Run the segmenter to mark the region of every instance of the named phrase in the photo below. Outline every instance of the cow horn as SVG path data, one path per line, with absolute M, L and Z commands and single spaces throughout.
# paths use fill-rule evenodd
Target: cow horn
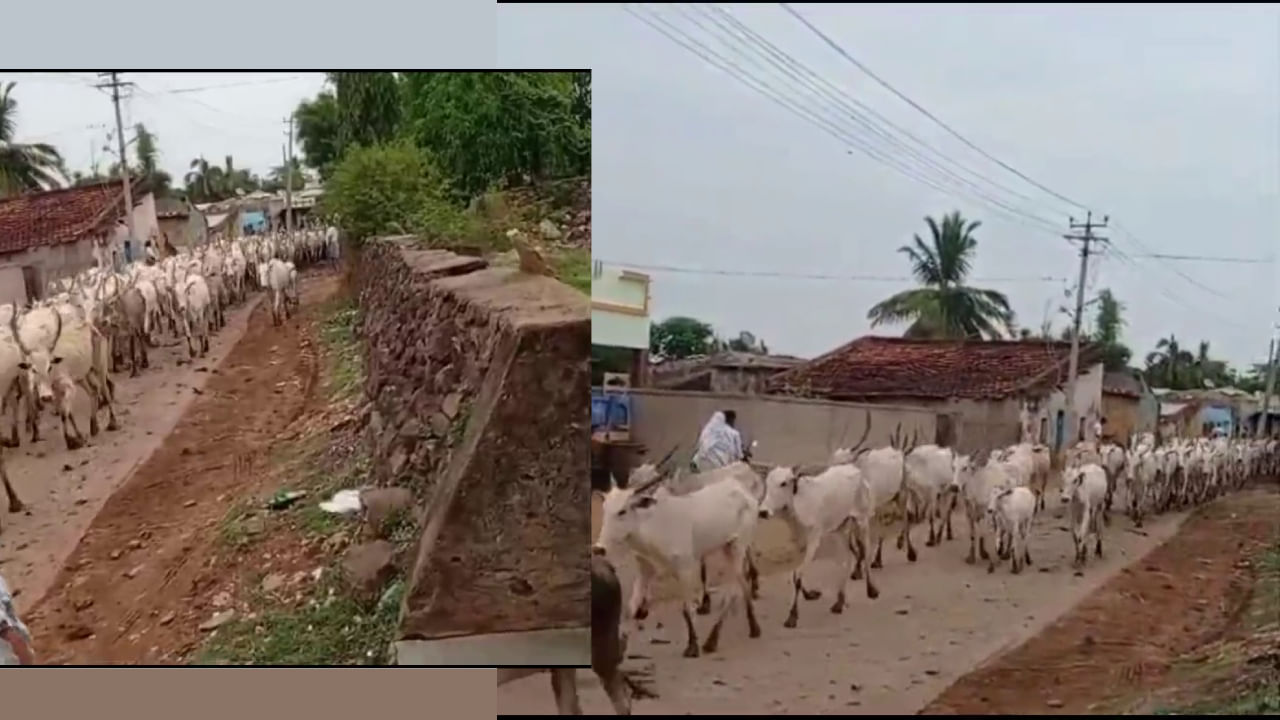
M 56 347 L 57 343 L 60 338 L 63 323 L 60 312 L 58 312 L 58 308 L 56 306 L 51 309 L 53 309 L 57 323 L 53 340 L 50 345 L 49 350 L 52 353 Z
M 862 434 L 857 443 L 851 448 L 851 452 L 855 452 L 861 448 L 865 442 L 869 434 L 871 427 L 871 418 L 870 411 L 866 410 L 865 416 L 864 429 Z
M 23 344 L 19 333 L 17 321 L 18 314 L 18 310 L 15 305 L 10 320 L 10 327 L 17 345 L 24 356 L 28 355 L 28 350 Z
M 679 448 L 679 444 L 676 444 L 654 465 L 661 471 L 664 467 L 672 458 L 676 453 Z

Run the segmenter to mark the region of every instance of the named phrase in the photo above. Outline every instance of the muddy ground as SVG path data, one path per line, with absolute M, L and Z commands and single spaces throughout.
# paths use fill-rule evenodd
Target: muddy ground
M 1126 606 L 1164 618 L 1165 627 L 1200 628 L 1200 618 L 1213 604 L 1218 581 L 1228 587 L 1236 557 L 1268 516 L 1263 512 L 1275 493 L 1260 492 L 1221 500 L 1196 517 L 1188 540 L 1164 547 L 1177 561 L 1155 561 L 1156 571 L 1133 571 L 1151 563 L 1142 559 L 1178 532 L 1187 514 L 1171 513 L 1147 522 L 1141 534 L 1117 514 L 1105 537 L 1104 555 L 1077 578 L 1070 568 L 1071 540 L 1056 505 L 1037 519 L 1030 547 L 1035 567 L 1020 576 L 1011 576 L 1006 563 L 993 574 L 963 562 L 968 540 L 957 513 L 957 538 L 936 549 L 916 544 L 921 558 L 913 564 L 886 543 L 884 570 L 876 575 L 882 595 L 873 602 L 851 583 L 851 604 L 841 616 L 829 613 L 836 572 L 830 550 L 806 583 L 824 590 L 821 600 L 802 603 L 799 628 L 781 628 L 791 601 L 789 570 L 796 562 L 784 528 L 772 520 L 762 527 L 757 546 L 766 558 L 757 611 L 765 634 L 758 640 L 748 639 L 742 613 L 728 619 L 719 653 L 695 659 L 683 659 L 684 632 L 677 605 L 662 603 L 630 640 L 631 663 L 653 665 L 657 699 L 635 702 L 635 714 L 843 713 L 988 712 L 1052 712 L 1059 699 L 1066 711 L 1087 712 L 1088 704 L 1075 682 L 1061 693 L 1077 698 L 1069 705 L 1051 689 L 1061 667 L 1061 651 L 1091 639 L 1092 647 L 1111 647 L 1112 639 L 1101 630 L 1089 631 L 1087 619 L 1058 631 L 1083 599 L 1085 609 L 1116 580 L 1139 583 L 1103 605 L 1105 633 L 1122 632 L 1131 644 L 1146 626 L 1126 623 Z M 1058 637 L 1040 659 L 1058 657 L 1045 677 L 1007 682 L 1022 666 L 1016 658 L 985 681 L 973 668 L 1018 646 L 1035 648 L 1045 636 Z M 555 711 L 545 677 L 532 677 L 498 688 L 499 713 L 549 714 Z M 610 706 L 592 674 L 580 671 L 584 711 L 608 714 Z M 1164 584 L 1204 590 L 1181 605 L 1148 599 L 1173 595 Z M 1232 514 L 1253 519 L 1227 533 L 1213 530 Z M 1198 542 L 1198 534 L 1218 532 L 1223 541 L 1208 545 Z M 988 687 L 1022 687 L 1007 698 Z M 711 620 L 701 616 L 698 629 L 705 635 Z M 630 568 L 622 568 L 623 582 L 629 584 Z M 1096 668 L 1086 661 L 1080 671 Z
M 130 413 L 117 437 L 101 436 L 96 448 L 66 453 L 57 434 L 38 469 L 23 475 L 24 500 L 31 500 L 31 512 L 4 526 L 5 576 L 20 590 L 19 609 L 32 632 L 41 664 L 185 663 L 199 644 L 203 632 L 197 627 L 219 609 L 217 592 L 227 573 L 213 570 L 223 549 L 217 537 L 228 510 L 258 489 L 272 446 L 314 397 L 317 365 L 313 341 L 297 318 L 273 328 L 268 306 L 253 299 L 228 315 L 229 326 L 217 334 L 208 357 L 182 369 L 166 358 L 136 381 L 117 374 L 118 393 Z M 329 297 L 339 285 L 337 275 L 309 273 L 299 280 L 303 309 Z

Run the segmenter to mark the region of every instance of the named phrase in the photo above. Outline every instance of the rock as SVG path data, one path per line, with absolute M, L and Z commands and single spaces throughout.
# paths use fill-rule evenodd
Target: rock
M 903 607 L 895 609 L 895 614 L 900 615 L 907 615 L 909 612 L 909 608 Z
M 112 550 L 109 554 L 110 559 L 113 560 L 119 559 L 122 555 L 122 551 L 118 549 Z
M 266 576 L 262 581 L 261 588 L 264 593 L 272 593 L 281 588 L 286 584 L 287 580 L 286 576 L 281 573 L 273 573 Z
M 265 532 L 266 526 L 265 518 L 257 516 L 251 516 L 241 520 L 240 525 L 241 529 L 248 535 L 257 535 Z
M 409 511 L 413 504 L 414 499 L 410 490 L 400 487 L 387 487 L 367 490 L 361 493 L 360 497 L 368 527 L 376 538 L 388 538 L 394 521 Z
M 191 507 L 195 506 L 197 504 L 195 500 L 189 500 L 185 502 L 184 502 L 183 506 L 188 508 Z
M 73 466 L 69 464 L 64 464 L 61 469 L 65 472 L 69 472 L 73 470 Z
M 559 240 L 562 236 L 562 232 L 553 221 L 544 218 L 538 225 L 539 232 L 546 240 Z
M 176 613 L 172 612 L 169 612 L 159 620 L 159 624 L 163 626 L 167 625 L 173 622 L 176 618 Z
M 433 434 L 439 437 L 446 437 L 451 424 L 449 418 L 442 413 L 432 413 L 429 421 Z
M 450 393 L 443 400 L 441 409 L 443 414 L 450 420 L 454 419 L 457 415 L 460 408 L 461 400 L 461 396 L 457 393 Z
M 1046 706 L 1053 708 L 1059 708 L 1063 707 L 1064 703 L 1061 699 L 1054 698 L 1046 700 Z
M 65 633 L 65 638 L 72 641 L 86 639 L 92 637 L 94 633 L 92 629 L 86 625 L 82 624 L 77 624 L 70 627 Z
M 133 579 L 142 570 L 144 566 L 140 565 L 124 572 L 123 575 L 127 578 Z
M 87 503 L 87 500 L 84 498 L 77 498 L 74 502 L 75 505 L 83 505 Z
M 235 616 L 235 610 L 230 609 L 214 614 L 210 619 L 200 624 L 198 627 L 199 631 L 207 632 L 211 631 L 231 621 Z
M 76 611 L 81 611 L 90 607 L 94 604 L 94 598 L 86 596 L 84 597 L 76 598 L 73 602 L 73 606 Z
M 230 605 L 232 600 L 230 593 L 223 591 L 214 595 L 211 602 L 215 608 L 224 608 Z
M 367 602 L 375 601 L 380 595 L 384 585 L 392 579 L 396 573 L 394 562 L 394 545 L 381 539 L 349 548 L 342 561 L 342 568 L 344 577 L 360 600 Z
M 131 549 L 141 549 L 146 545 L 140 540 L 135 539 L 128 542 L 128 547 Z

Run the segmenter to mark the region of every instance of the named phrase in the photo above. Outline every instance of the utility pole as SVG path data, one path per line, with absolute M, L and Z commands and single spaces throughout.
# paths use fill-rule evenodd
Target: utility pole
M 293 115 L 292 113 L 283 121 L 287 124 L 288 147 L 284 163 L 286 186 L 285 184 L 286 204 L 286 226 L 288 236 L 292 237 L 293 231 L 291 181 L 292 175 L 293 143 Z
M 1270 401 L 1275 385 L 1278 355 L 1277 341 L 1274 334 L 1269 345 L 1268 368 L 1261 413 L 1255 435 L 1264 437 L 1268 435 Z
M 102 88 L 107 87 L 111 88 L 116 124 L 120 168 L 123 185 L 125 222 L 128 229 L 129 237 L 126 242 L 130 243 L 134 240 L 135 230 L 132 212 L 133 208 L 129 173 L 127 165 L 126 147 L 120 105 L 120 87 L 132 87 L 133 83 L 120 81 L 117 71 L 99 73 L 105 80 L 96 86 Z
M 1093 243 L 1108 243 L 1107 238 L 1095 235 L 1094 229 L 1107 227 L 1108 217 L 1104 216 L 1102 223 L 1093 223 L 1091 211 L 1088 211 L 1085 223 L 1076 223 L 1073 218 L 1069 218 L 1069 227 L 1073 230 L 1082 230 L 1084 233 L 1069 233 L 1063 236 L 1068 240 L 1081 242 L 1080 259 L 1080 270 L 1077 288 L 1068 375 L 1068 390 L 1066 400 L 1066 416 L 1069 432 L 1078 435 L 1075 401 L 1079 367 L 1079 337 L 1084 307 L 1084 296 L 1088 267 L 1088 261 Z

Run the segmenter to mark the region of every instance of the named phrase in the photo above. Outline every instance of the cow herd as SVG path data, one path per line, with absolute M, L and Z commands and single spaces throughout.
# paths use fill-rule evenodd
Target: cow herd
M 132 377 L 149 366 L 148 348 L 157 346 L 165 333 L 186 346 L 190 359 L 208 354 L 210 334 L 226 326 L 225 310 L 245 301 L 250 290 L 267 290 L 275 325 L 288 317 L 298 301 L 297 266 L 325 262 L 336 264 L 339 257 L 338 230 L 310 227 L 291 235 L 280 233 L 240 238 L 213 237 L 205 244 L 159 260 L 128 264 L 118 271 L 99 258 L 96 266 L 49 284 L 46 296 L 21 309 L 10 302 L 0 306 L 0 418 L 8 418 L 8 429 L 0 428 L 0 445 L 18 448 L 24 424 L 33 443 L 40 440 L 40 417 L 49 408 L 59 417 L 66 447 L 71 451 L 83 447 L 87 438 L 74 413 L 75 400 L 81 393 L 89 400 L 88 437 L 99 434 L 99 412 L 106 410 L 108 431 L 119 428 L 112 373 L 127 367 Z M 12 487 L 0 452 L 0 470 L 11 513 L 25 508 Z
M 739 462 L 704 473 L 688 473 L 667 458 L 635 468 L 624 488 L 614 482 L 603 497 L 601 530 L 593 552 L 612 561 L 631 560 L 638 571 L 624 612 L 629 619 L 643 619 L 648 612 L 649 592 L 660 570 L 677 579 L 687 640 L 683 655 L 690 658 L 715 651 L 728 608 L 742 599 L 750 638 L 762 635 L 752 602 L 758 595 L 752 544 L 760 519 L 774 517 L 788 524 L 802 556 L 791 577 L 792 603 L 783 627 L 797 627 L 801 595 L 815 601 L 822 593 L 803 582 L 823 538 L 835 535 L 847 553 L 830 612 L 844 612 L 847 580 L 863 580 L 868 599 L 881 595 L 871 571 L 881 567 L 884 539 L 893 533 L 911 563 L 918 558 L 911 536 L 913 525 L 928 523 L 927 548 L 952 539 L 951 517 L 958 507 L 969 528 L 967 564 L 985 560 L 988 572 L 995 572 L 997 560 L 1008 560 L 1014 575 L 1033 562 L 1027 543 L 1034 519 L 1045 509 L 1051 478 L 1060 480 L 1059 502 L 1068 513 L 1076 572 L 1082 572 L 1090 552 L 1100 557 L 1113 505 L 1123 492 L 1122 507 L 1137 528 L 1150 514 L 1189 508 L 1243 486 L 1249 479 L 1280 474 L 1280 444 L 1274 439 L 1226 438 L 1160 441 L 1150 434 L 1135 435 L 1126 446 L 1082 441 L 1064 452 L 1055 467 L 1049 448 L 1029 442 L 964 454 L 946 446 L 920 445 L 896 429 L 886 447 L 863 447 L 872 422 L 868 413 L 864 435 L 855 447 L 837 449 L 826 465 L 765 467 Z M 693 615 L 711 613 L 704 561 L 716 555 L 726 562 L 725 592 L 712 628 L 700 646 Z

